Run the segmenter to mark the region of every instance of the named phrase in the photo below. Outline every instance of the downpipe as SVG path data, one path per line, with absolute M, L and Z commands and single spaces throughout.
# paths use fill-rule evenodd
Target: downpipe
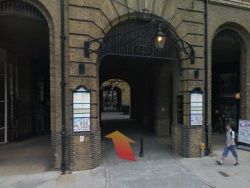
M 65 174 L 66 172 L 66 145 L 65 147 L 66 140 L 66 136 L 65 117 L 65 84 L 66 86 L 65 79 L 65 38 L 66 40 L 64 29 L 65 29 L 64 20 L 64 0 L 61 0 L 61 40 L 61 107 L 62 129 L 61 135 L 62 145 L 62 155 L 61 168 L 62 174 Z
M 206 155 L 207 157 L 210 153 L 210 149 L 208 137 L 209 132 L 208 117 L 208 102 L 209 104 L 208 97 L 208 0 L 205 0 L 205 16 L 204 14 L 205 20 L 205 49 L 204 53 L 205 57 L 205 123 L 206 147 Z

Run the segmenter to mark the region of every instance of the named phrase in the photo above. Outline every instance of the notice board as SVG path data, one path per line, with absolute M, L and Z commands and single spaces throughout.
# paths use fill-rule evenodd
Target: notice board
M 90 91 L 88 91 L 83 87 L 79 87 L 78 89 L 73 91 L 73 132 L 83 132 L 90 131 L 91 124 L 90 117 L 90 112 L 91 106 L 90 108 L 91 102 L 91 96 Z

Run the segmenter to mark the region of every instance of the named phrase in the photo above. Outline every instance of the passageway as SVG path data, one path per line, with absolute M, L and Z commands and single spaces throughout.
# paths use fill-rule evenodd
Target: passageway
M 102 83 L 106 80 L 111 78 L 115 80 L 120 79 L 125 80 L 129 85 L 131 89 L 131 102 L 129 106 L 129 114 L 131 119 L 138 123 L 142 127 L 146 128 L 157 135 L 171 135 L 171 126 L 174 116 L 174 105 L 173 98 L 175 94 L 173 87 L 173 76 L 177 66 L 175 61 L 157 59 L 137 57 L 115 56 L 108 56 L 103 58 L 100 64 L 100 83 Z
M 51 166 L 50 141 L 50 134 L 45 134 L 39 136 L 27 139 L 21 142 L 12 142 L 5 144 L 1 144 L 0 147 L 1 154 L 0 157 L 0 177 L 15 175 L 32 174 L 36 174 L 45 172 L 53 170 Z
M 1 26 L 0 29 L 0 102 L 0 142 L 19 141 L 39 134 L 43 132 L 50 132 L 50 65 L 49 42 L 49 29 L 46 21 L 42 14 L 34 6 L 24 3 L 19 5 L 26 8 L 22 11 L 24 12 L 11 13 L 13 7 L 15 3 L 2 2 L 5 8 L 0 11 L 10 11 L 9 15 L 1 12 L 0 21 Z
M 232 30 L 226 29 L 219 32 L 215 37 L 213 41 L 212 50 L 212 114 L 212 124 L 213 134 L 216 134 L 217 137 L 221 137 L 221 139 L 212 139 L 213 145 L 226 142 L 225 141 L 225 135 L 221 134 L 214 133 L 218 131 L 218 132 L 222 133 L 226 131 L 225 124 L 230 123 L 234 131 L 238 132 L 238 122 L 240 118 L 240 99 L 235 97 L 236 93 L 240 93 L 241 87 L 240 80 L 242 80 L 244 75 L 240 74 L 241 66 L 241 57 L 242 53 L 241 46 L 241 40 L 237 33 Z
M 20 1 L 1 1 L 0 4 L 0 63 L 0 151 L 0 175 L 3 176 L 34 173 L 40 173 L 46 171 L 51 170 L 51 149 L 50 141 L 51 137 L 50 133 L 51 129 L 50 119 L 50 76 L 51 72 L 50 67 L 50 36 L 48 24 L 44 16 L 37 8 L 30 4 Z

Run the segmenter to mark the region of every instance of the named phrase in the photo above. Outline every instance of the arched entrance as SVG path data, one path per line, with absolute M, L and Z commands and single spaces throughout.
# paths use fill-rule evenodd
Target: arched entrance
M 51 129 L 50 122 L 50 55 L 49 51 L 50 43 L 49 39 L 50 33 L 47 21 L 42 13 L 34 6 L 28 3 L 20 1 L 0 1 L 0 8 L 0 86 L 1 84 L 0 93 L 0 142 L 20 141 L 32 137 L 40 135 L 47 135 L 44 141 L 33 141 L 35 147 L 46 147 L 47 149 L 44 153 L 44 157 L 50 159 L 50 133 Z M 19 160 L 13 156 L 11 160 Z M 25 152 L 27 148 L 22 150 Z M 31 155 L 36 155 L 35 152 Z
M 131 91 L 131 101 L 130 116 L 136 125 L 140 127 L 149 130 L 157 135 L 171 135 L 171 125 L 177 118 L 175 114 L 176 106 L 173 100 L 177 95 L 178 89 L 178 85 L 172 86 L 179 81 L 180 70 L 179 53 L 175 45 L 174 40 L 171 35 L 167 35 L 166 43 L 161 51 L 155 47 L 153 38 L 157 33 L 157 26 L 148 24 L 148 22 L 135 20 L 128 20 L 130 21 L 123 22 L 111 29 L 102 41 L 98 55 L 100 59 L 100 82 L 101 85 L 106 78 L 117 78 L 125 80 L 130 83 Z M 125 37 L 120 33 L 127 33 L 129 34 Z M 110 36 L 118 36 L 114 38 Z M 135 35 L 135 39 L 131 40 Z M 100 85 L 101 89 L 104 86 Z M 118 45 L 120 44 L 127 44 L 125 45 Z M 111 46 L 111 48 L 107 50 Z
M 101 83 L 100 100 L 101 118 L 102 120 L 109 119 L 129 119 L 130 117 L 131 100 L 131 96 L 130 85 L 125 81 L 121 79 L 109 79 Z M 113 114 L 112 118 L 110 115 L 112 115 Z
M 238 127 L 238 121 L 240 114 L 240 104 L 238 99 L 236 99 L 235 95 L 240 92 L 241 85 L 240 83 L 241 77 L 240 72 L 242 57 L 242 51 L 241 46 L 243 42 L 239 35 L 234 31 L 229 29 L 225 29 L 218 32 L 213 41 L 212 48 L 212 108 L 214 133 L 217 130 L 221 132 L 225 130 L 224 126 L 227 121 L 231 122 L 233 129 L 237 131 Z M 222 128 L 216 127 L 216 117 L 215 112 L 218 112 L 221 117 L 223 124 Z

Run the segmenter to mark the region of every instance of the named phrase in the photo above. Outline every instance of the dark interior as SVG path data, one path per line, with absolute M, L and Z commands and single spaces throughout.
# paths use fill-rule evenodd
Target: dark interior
M 45 20 L 39 20 L 19 15 L 2 15 L 0 18 L 0 48 L 7 50 L 7 63 L 8 85 L 7 89 L 8 97 L 8 137 L 9 141 L 15 141 L 39 134 L 39 133 L 50 130 L 50 91 L 49 50 L 49 29 Z M 4 93 L 4 89 L 2 87 L 0 93 Z

